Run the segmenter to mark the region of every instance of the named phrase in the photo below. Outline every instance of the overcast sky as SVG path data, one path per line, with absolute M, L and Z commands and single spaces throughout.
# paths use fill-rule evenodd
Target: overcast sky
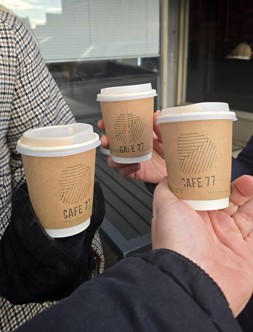
M 33 28 L 39 24 L 45 24 L 45 13 L 61 13 L 61 0 L 1 0 L 1 4 L 11 10 L 15 13 L 22 18 L 29 17 L 31 24 Z

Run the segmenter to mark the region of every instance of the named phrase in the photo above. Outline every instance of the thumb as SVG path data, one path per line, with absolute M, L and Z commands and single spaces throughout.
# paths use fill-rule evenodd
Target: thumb
M 168 184 L 168 180 L 165 176 L 161 181 L 156 187 L 154 192 L 153 205 L 153 218 L 156 218 L 161 211 L 162 210 L 166 207 L 166 209 L 170 206 L 179 201 L 177 197 L 173 194 L 169 188 Z
M 153 249 L 163 248 L 172 249 L 178 249 L 178 241 L 180 244 L 180 237 L 183 232 L 182 228 L 184 228 L 185 221 L 184 205 L 170 190 L 168 186 L 167 178 L 166 176 L 159 184 L 156 188 L 154 193 L 153 206 L 152 231 L 151 233 L 152 237 L 152 245 Z

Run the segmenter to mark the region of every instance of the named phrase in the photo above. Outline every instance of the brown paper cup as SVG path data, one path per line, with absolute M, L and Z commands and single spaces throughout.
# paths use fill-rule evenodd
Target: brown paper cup
M 95 161 L 95 149 L 89 151 L 74 155 L 62 157 L 57 157 L 53 158 L 43 157 L 22 156 L 24 165 L 29 194 L 33 208 L 37 217 L 41 224 L 46 229 L 61 229 L 70 228 L 74 226 L 79 225 L 90 218 L 92 210 L 94 173 Z
M 109 143 L 110 152 L 112 156 L 121 157 L 135 157 L 145 155 L 152 152 L 153 144 L 153 138 L 152 134 L 153 128 L 153 118 L 154 98 L 148 98 L 146 99 L 141 99 L 125 101 L 107 102 L 101 102 L 101 108 L 105 126 L 106 133 Z
M 152 155 L 153 143 L 153 124 L 154 98 L 155 92 L 151 89 L 150 84 L 122 87 L 108 88 L 109 92 L 105 89 L 102 89 L 103 93 L 98 98 L 100 104 L 105 126 L 105 130 L 109 141 L 109 147 L 111 156 L 114 161 L 124 163 L 132 163 L 150 159 Z
M 171 190 L 176 196 L 184 201 L 197 210 L 210 210 L 223 208 L 228 206 L 229 202 L 231 177 L 232 143 L 232 118 L 234 115 L 229 112 L 230 119 L 225 117 L 228 114 L 218 114 L 225 119 L 212 119 L 212 114 L 193 114 L 188 117 L 188 121 L 183 121 L 187 116 L 182 114 L 175 118 L 177 121 L 173 122 L 171 117 L 168 122 L 161 122 L 160 124 L 166 164 L 168 176 L 168 183 Z M 199 120 L 200 117 L 205 118 L 207 119 Z
M 22 151 L 22 157 L 30 199 L 35 213 L 39 221 L 51 237 L 63 237 L 73 235 L 79 233 L 89 226 L 92 211 L 93 199 L 96 145 L 98 145 L 98 137 L 93 133 L 94 139 L 85 143 L 85 148 L 82 143 L 70 144 L 67 156 L 63 146 L 60 153 L 54 150 L 55 147 L 48 148 L 51 155 L 43 156 L 44 151 L 33 151 L 35 155 L 26 154 L 28 151 Z M 90 146 L 89 147 L 89 142 L 93 142 Z M 39 148 L 43 150 L 43 146 Z

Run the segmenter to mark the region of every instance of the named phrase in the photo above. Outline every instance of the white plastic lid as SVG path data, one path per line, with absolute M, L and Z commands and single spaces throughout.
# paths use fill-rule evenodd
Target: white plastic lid
M 151 83 L 147 83 L 145 84 L 133 85 L 125 86 L 121 86 L 105 88 L 101 89 L 100 94 L 97 95 L 97 101 L 103 102 L 112 101 L 116 101 L 129 100 L 147 98 L 157 96 L 156 90 L 152 88 Z
M 93 128 L 91 125 L 83 123 L 72 123 L 74 124 L 51 126 L 43 127 L 27 130 L 17 143 L 17 151 L 22 154 L 26 155 L 42 157 L 49 157 L 66 156 L 86 151 L 95 148 L 100 145 L 99 136 L 93 132 Z
M 211 120 L 215 119 L 219 120 L 219 119 L 236 121 L 237 120 L 235 112 L 231 112 L 227 103 L 217 102 L 205 102 L 201 103 L 198 103 L 185 106 L 181 106 L 168 108 L 161 111 L 161 115 L 157 119 L 157 123 L 176 122 L 186 121 L 203 120 Z

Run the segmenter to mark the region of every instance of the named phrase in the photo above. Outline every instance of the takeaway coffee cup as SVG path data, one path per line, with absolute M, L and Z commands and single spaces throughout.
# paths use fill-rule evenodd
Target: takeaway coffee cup
M 232 124 L 236 119 L 235 113 L 230 111 L 227 103 L 211 102 L 205 102 L 179 107 L 163 109 L 157 121 L 160 125 L 161 131 L 168 177 L 168 185 L 174 194 L 196 210 L 208 210 L 221 209 L 227 207 L 229 203 L 231 174 L 232 146 Z
M 81 232 L 89 226 L 93 201 L 95 161 L 96 147 L 100 145 L 100 141 L 98 135 L 94 133 L 92 125 L 81 123 L 76 123 L 72 124 L 44 127 L 32 129 L 25 132 L 17 144 L 17 151 L 21 153 L 24 166 L 30 199 L 37 218 L 48 234 L 53 237 L 67 237 Z
M 109 147 L 112 158 L 115 162 L 124 163 L 130 163 L 139 162 L 150 159 L 152 155 L 153 143 L 153 123 L 154 101 L 154 96 L 157 96 L 156 91 L 152 88 L 150 83 L 145 84 L 113 87 L 101 89 L 101 93 L 97 95 L 97 100 L 100 104 L 105 126 L 105 130 L 109 141 Z

